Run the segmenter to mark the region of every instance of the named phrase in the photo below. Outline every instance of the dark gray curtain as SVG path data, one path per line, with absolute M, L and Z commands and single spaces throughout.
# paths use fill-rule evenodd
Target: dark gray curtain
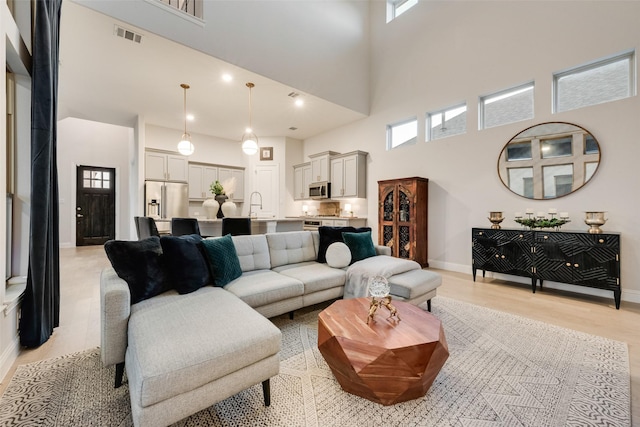
M 59 227 L 56 141 L 57 135 L 57 105 L 60 13 L 62 0 L 35 0 L 34 5 L 35 20 L 34 25 L 32 54 L 31 137 L 31 191 L 29 264 L 27 284 L 23 302 L 19 328 L 21 345 L 28 347 L 36 347 L 47 341 L 59 323 Z

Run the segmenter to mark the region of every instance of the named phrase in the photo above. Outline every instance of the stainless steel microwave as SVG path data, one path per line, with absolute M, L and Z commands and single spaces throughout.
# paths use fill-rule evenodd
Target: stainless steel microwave
M 314 200 L 325 199 L 329 199 L 331 196 L 330 190 L 331 184 L 325 181 L 326 182 L 317 182 L 309 184 L 309 197 Z

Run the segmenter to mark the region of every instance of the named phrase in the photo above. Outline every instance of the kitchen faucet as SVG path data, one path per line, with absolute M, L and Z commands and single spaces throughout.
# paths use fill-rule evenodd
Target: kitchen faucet
M 257 191 L 255 191 L 250 194 L 250 198 L 249 203 L 250 201 L 249 217 L 253 216 L 252 215 L 252 212 L 253 206 L 259 206 L 260 210 L 262 210 L 262 198 L 261 194 Z M 257 204 L 252 203 L 253 195 L 256 194 L 259 196 L 260 202 L 261 203 Z

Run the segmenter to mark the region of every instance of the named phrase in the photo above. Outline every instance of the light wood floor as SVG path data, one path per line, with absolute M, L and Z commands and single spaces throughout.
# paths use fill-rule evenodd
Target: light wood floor
M 488 278 L 479 278 L 475 284 L 470 275 L 439 270 L 443 277 L 443 285 L 437 290 L 440 295 L 588 333 L 626 342 L 629 349 L 631 376 L 633 425 L 640 425 L 640 304 L 622 302 L 620 310 L 616 310 L 612 299 L 600 298 L 548 289 L 532 294 L 530 286 Z M 109 263 L 102 247 L 81 247 L 61 250 L 61 296 L 60 325 L 49 340 L 39 348 L 23 351 L 10 371 L 0 384 L 0 394 L 4 391 L 17 366 L 23 364 L 99 346 L 100 340 L 99 313 L 99 273 Z

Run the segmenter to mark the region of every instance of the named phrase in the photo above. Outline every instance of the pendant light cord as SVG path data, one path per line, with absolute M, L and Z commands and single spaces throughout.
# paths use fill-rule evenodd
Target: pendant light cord
M 249 128 L 251 129 L 251 133 L 254 133 L 252 126 L 252 89 L 254 86 L 254 84 L 250 82 L 249 82 L 245 85 L 249 88 L 249 92 L 250 116 L 249 114 L 250 118 Z
M 184 90 L 184 103 L 183 101 L 184 109 L 184 133 L 186 136 L 187 132 L 187 121 L 186 94 L 187 90 L 191 87 L 187 84 L 182 83 L 181 86 Z

